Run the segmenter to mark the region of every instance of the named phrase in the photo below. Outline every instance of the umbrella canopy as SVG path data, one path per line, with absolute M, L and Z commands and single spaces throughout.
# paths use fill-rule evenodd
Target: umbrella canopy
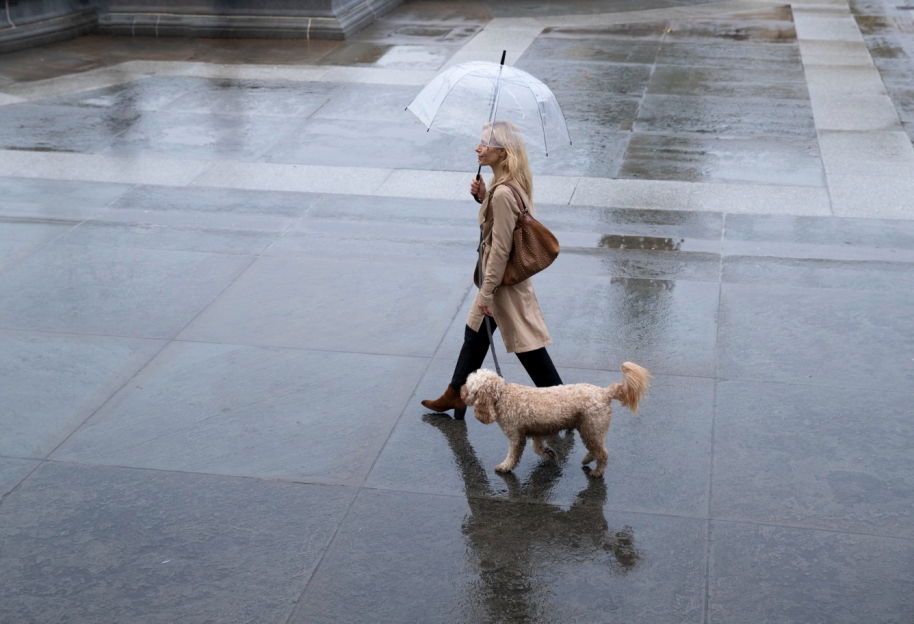
M 549 88 L 530 74 L 510 66 L 478 61 L 460 64 L 447 69 L 427 84 L 408 107 L 429 129 L 449 134 L 479 137 L 483 125 L 496 119 L 513 122 L 522 132 L 528 148 L 538 148 L 548 154 L 551 149 L 571 143 L 564 117 L 555 97 Z

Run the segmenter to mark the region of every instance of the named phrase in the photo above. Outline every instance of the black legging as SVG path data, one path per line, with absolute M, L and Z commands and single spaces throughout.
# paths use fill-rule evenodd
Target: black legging
M 489 339 L 484 320 L 478 332 L 466 325 L 464 340 L 450 385 L 458 391 L 466 382 L 468 376 L 481 367 L 489 347 Z M 537 387 L 545 387 L 562 385 L 562 381 L 545 347 L 534 350 L 516 354 L 521 363 Z M 493 332 L 497 326 L 493 317 L 489 317 Z

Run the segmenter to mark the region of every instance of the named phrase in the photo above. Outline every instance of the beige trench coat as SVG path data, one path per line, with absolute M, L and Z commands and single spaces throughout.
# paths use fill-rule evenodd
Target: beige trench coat
M 479 304 L 490 306 L 508 352 L 522 353 L 539 349 L 552 343 L 530 279 L 514 285 L 499 285 L 502 280 L 513 243 L 513 231 L 521 209 L 510 189 L 498 184 L 487 196 L 480 208 L 478 218 L 482 234 L 482 259 L 484 278 L 467 320 L 467 325 L 475 331 L 479 331 L 483 324 L 484 316 L 478 308 Z M 531 214 L 535 214 L 534 206 L 519 185 L 514 185 L 528 207 Z

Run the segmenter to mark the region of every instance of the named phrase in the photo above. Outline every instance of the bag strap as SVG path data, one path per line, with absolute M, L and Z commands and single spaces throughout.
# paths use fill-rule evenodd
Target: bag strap
M 502 376 L 495 349 L 493 334 L 489 317 L 484 314 L 484 320 L 490 343 L 490 347 L 497 374 Z M 516 188 L 508 182 L 504 182 L 503 184 L 509 188 L 513 193 L 518 204 L 521 208 L 521 212 L 518 219 L 518 223 L 522 216 L 529 213 L 525 203 Z M 480 291 L 484 281 L 482 255 L 482 248 L 483 238 L 481 230 L 480 233 L 479 258 L 478 268 Z M 495 185 L 489 192 L 491 196 L 495 189 L 499 185 Z
M 519 192 L 512 184 L 506 182 L 502 183 L 509 188 L 512 192 L 515 198 L 517 203 L 521 209 L 519 216 L 529 215 L 529 211 Z

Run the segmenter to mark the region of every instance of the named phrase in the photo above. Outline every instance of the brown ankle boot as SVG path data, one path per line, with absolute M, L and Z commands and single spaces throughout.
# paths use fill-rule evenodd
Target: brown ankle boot
M 425 407 L 435 412 L 441 413 L 453 409 L 454 411 L 454 418 L 463 421 L 467 407 L 460 397 L 459 392 L 449 385 L 444 394 L 436 400 L 424 400 L 420 403 Z

